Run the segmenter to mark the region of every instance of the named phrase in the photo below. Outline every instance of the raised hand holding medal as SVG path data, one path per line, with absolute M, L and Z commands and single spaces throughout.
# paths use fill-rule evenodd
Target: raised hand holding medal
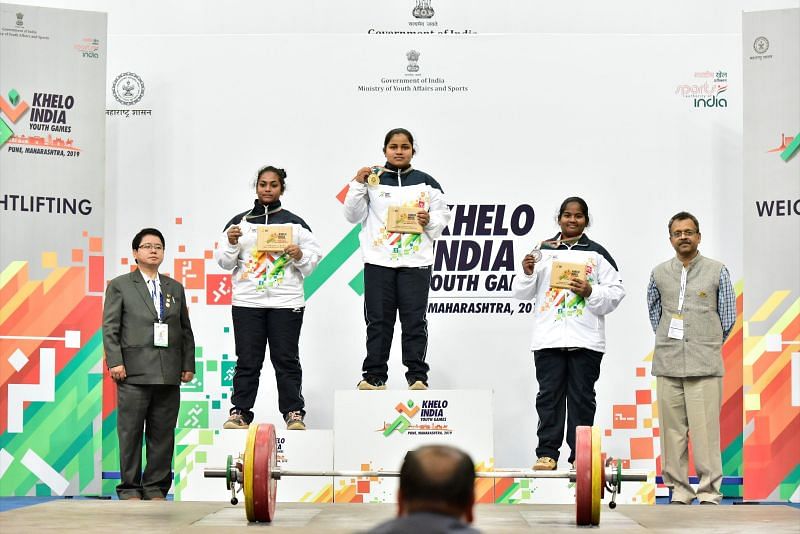
M 540 249 L 542 243 L 538 243 L 534 246 L 533 250 L 523 258 L 522 265 L 524 273 L 529 276 L 533 274 L 536 263 L 542 259 L 542 253 Z

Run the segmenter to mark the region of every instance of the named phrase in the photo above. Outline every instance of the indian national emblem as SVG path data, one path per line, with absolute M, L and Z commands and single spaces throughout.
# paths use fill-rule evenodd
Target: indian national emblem
M 411 50 L 407 52 L 406 56 L 409 61 L 407 68 L 408 71 L 414 73 L 419 71 L 419 67 L 417 63 L 420 55 L 419 51 Z
M 428 19 L 432 18 L 434 14 L 434 10 L 431 6 L 431 0 L 416 0 L 416 5 L 413 10 L 412 13 L 415 18 L 422 19 Z
M 139 102 L 143 97 L 145 86 L 142 80 L 137 74 L 130 72 L 125 72 L 116 77 L 112 85 L 112 94 L 118 102 L 124 105 L 133 105 Z
M 17 12 L 16 15 L 17 20 L 16 21 L 16 26 L 21 27 L 25 24 L 23 22 L 24 14 L 21 12 Z
M 768 51 L 769 47 L 769 42 L 766 37 L 761 36 L 756 38 L 753 45 L 754 50 L 759 54 L 764 54 Z

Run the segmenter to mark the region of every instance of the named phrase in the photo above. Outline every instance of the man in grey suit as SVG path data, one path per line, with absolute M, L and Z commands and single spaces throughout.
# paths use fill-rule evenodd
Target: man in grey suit
M 444 445 L 429 445 L 407 453 L 401 468 L 398 498 L 398 517 L 371 529 L 368 534 L 444 533 L 477 534 L 479 531 L 469 525 L 473 522 L 474 490 L 475 469 L 473 461 L 467 454 L 453 447 Z
M 144 228 L 132 240 L 132 252 L 139 270 L 114 278 L 107 288 L 103 314 L 103 340 L 106 362 L 111 376 L 117 384 L 117 428 L 119 444 L 121 481 L 117 488 L 118 498 L 132 500 L 164 500 L 171 486 L 171 464 L 174 448 L 174 435 L 180 404 L 180 383 L 192 381 L 195 369 L 195 346 L 183 286 L 175 280 L 157 272 L 164 258 L 164 237 L 156 228 Z M 143 474 L 141 453 L 143 433 L 146 441 L 146 467 Z

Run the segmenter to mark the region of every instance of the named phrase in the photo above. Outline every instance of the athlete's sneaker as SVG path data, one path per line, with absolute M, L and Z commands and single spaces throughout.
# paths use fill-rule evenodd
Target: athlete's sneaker
M 249 429 L 249 424 L 245 420 L 242 414 L 234 411 L 223 425 L 223 429 Z
M 418 380 L 413 383 L 409 385 L 408 389 L 411 390 L 426 390 L 428 389 L 428 385 L 424 381 Z
M 384 382 L 380 380 L 373 377 L 368 377 L 363 379 L 358 383 L 357 388 L 360 390 L 386 390 L 386 386 Z
M 537 463 L 533 466 L 533 470 L 537 470 L 548 471 L 556 470 L 557 464 L 556 460 L 547 456 L 538 458 Z
M 304 421 L 304 415 L 299 411 L 293 411 L 288 413 L 285 417 L 285 421 L 287 426 L 287 430 L 305 430 L 306 428 Z

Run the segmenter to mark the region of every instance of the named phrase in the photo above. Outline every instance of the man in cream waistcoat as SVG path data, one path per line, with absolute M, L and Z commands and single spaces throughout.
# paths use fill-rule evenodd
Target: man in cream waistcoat
M 719 504 L 722 498 L 720 489 L 722 478 L 719 425 L 722 394 L 723 365 L 721 347 L 736 321 L 735 296 L 728 271 L 722 263 L 703 256 L 698 251 L 701 236 L 697 219 L 688 212 L 678 212 L 668 223 L 670 241 L 677 256 L 653 268 L 647 293 L 650 321 L 656 335 L 652 372 L 657 378 L 657 394 L 663 481 L 672 493 L 671 504 L 691 504 L 696 497 L 702 504 Z M 697 493 L 689 483 L 688 472 L 688 446 L 690 436 L 699 484 Z

